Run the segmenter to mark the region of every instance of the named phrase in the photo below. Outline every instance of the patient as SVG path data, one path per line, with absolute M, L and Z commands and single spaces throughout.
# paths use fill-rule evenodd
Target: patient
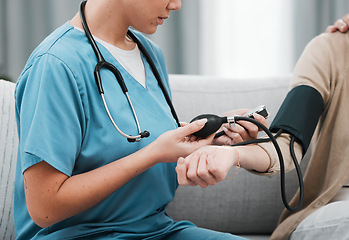
M 279 224 L 271 236 L 271 240 L 278 239 L 311 239 L 332 239 L 336 238 L 349 239 L 349 232 L 347 228 L 349 221 L 349 196 L 347 185 L 349 178 L 349 163 L 347 159 L 349 155 L 349 135 L 347 130 L 349 115 L 349 67 L 349 33 L 328 33 L 337 30 L 343 31 L 348 29 L 344 19 L 328 28 L 327 32 L 316 37 L 307 45 L 295 68 L 290 91 L 283 105 L 276 116 L 277 121 L 271 124 L 271 129 L 277 130 L 280 118 L 287 121 L 285 117 L 291 109 L 293 101 L 292 94 L 300 89 L 306 89 L 307 93 L 298 97 L 303 103 L 292 107 L 304 109 L 303 104 L 308 105 L 307 109 L 318 112 L 317 116 L 310 115 L 300 115 L 299 129 L 290 129 L 284 132 L 277 139 L 283 154 L 286 172 L 294 168 L 289 149 L 291 135 L 299 132 L 294 146 L 297 159 L 301 159 L 311 141 L 313 153 L 304 176 L 305 193 L 303 207 L 297 212 L 292 212 L 285 210 L 280 217 Z M 280 168 L 277 155 L 271 142 L 244 146 L 205 146 L 186 157 L 178 159 L 177 168 L 178 180 L 181 185 L 199 185 L 203 187 L 214 185 L 227 178 L 228 171 L 235 165 L 267 176 L 279 174 Z M 298 191 L 289 204 L 293 206 L 298 203 L 299 193 Z M 226 127 L 226 134 L 231 137 L 235 129 Z M 303 135 L 302 123 L 306 123 L 308 133 Z M 309 120 L 309 116 L 315 119 Z M 348 15 L 344 18 L 349 19 Z

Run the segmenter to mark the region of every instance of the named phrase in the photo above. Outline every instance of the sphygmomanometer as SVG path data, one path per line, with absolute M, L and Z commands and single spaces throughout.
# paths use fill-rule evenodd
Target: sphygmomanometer
M 269 138 L 263 138 L 251 140 L 232 145 L 233 146 L 238 146 L 258 143 L 271 141 L 274 146 L 278 156 L 280 164 L 280 176 L 282 200 L 286 208 L 291 211 L 297 211 L 302 207 L 304 196 L 304 187 L 302 174 L 294 152 L 294 142 L 296 141 L 303 146 L 303 156 L 307 150 L 321 114 L 324 108 L 324 103 L 321 95 L 315 88 L 305 85 L 301 85 L 292 89 L 287 95 L 272 123 L 269 129 L 253 118 L 253 113 L 257 113 L 265 117 L 269 116 L 265 106 L 258 107 L 247 114 L 243 116 L 222 117 L 212 114 L 203 114 L 196 117 L 191 121 L 207 118 L 207 122 L 203 128 L 193 135 L 200 137 L 206 137 L 214 133 L 220 128 L 223 123 L 238 124 L 238 121 L 249 121 L 256 125 L 266 133 Z M 287 133 L 291 135 L 290 146 L 290 152 L 298 177 L 300 192 L 299 202 L 297 206 L 291 207 L 286 199 L 285 188 L 285 170 L 283 156 L 276 139 L 282 133 Z M 218 132 L 215 137 L 218 137 L 224 134 L 224 132 Z

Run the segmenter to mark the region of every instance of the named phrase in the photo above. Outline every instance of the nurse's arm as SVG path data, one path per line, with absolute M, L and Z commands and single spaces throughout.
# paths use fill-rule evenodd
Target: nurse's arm
M 121 187 L 130 180 L 156 164 L 162 162 L 175 162 L 180 157 L 184 157 L 203 146 L 211 143 L 213 137 L 199 140 L 186 137 L 192 133 L 201 129 L 206 121 L 197 121 L 180 128 L 164 133 L 156 140 L 144 148 L 130 155 L 106 165 L 88 172 L 69 177 L 51 166 L 47 162 L 42 161 L 28 168 L 24 173 L 25 192 L 28 211 L 34 222 L 39 226 L 44 228 L 80 213 L 94 206 L 105 199 Z

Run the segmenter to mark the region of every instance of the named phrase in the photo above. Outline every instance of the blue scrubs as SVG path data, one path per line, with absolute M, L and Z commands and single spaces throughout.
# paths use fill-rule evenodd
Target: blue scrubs
M 84 34 L 67 23 L 46 38 L 43 42 L 31 55 L 18 81 L 15 94 L 18 131 L 20 137 L 15 187 L 15 225 L 18 239 L 164 239 L 196 239 L 195 234 L 204 231 L 208 239 L 234 239 L 232 235 L 219 233 L 198 228 L 188 221 L 176 222 L 166 215 L 165 211 L 168 203 L 173 199 L 177 186 L 175 163 L 166 163 L 158 164 L 133 179 L 106 199 L 91 209 L 44 229 L 39 227 L 31 220 L 26 207 L 23 182 L 23 172 L 31 166 L 43 160 L 55 168 L 68 176 L 84 173 L 105 165 L 141 149 L 153 141 L 162 133 L 177 127 L 161 90 L 147 62 L 142 55 L 146 73 L 146 89 L 128 74 L 124 69 L 103 46 L 99 45 L 104 58 L 118 68 L 124 78 L 131 99 L 143 130 L 147 130 L 151 133 L 150 137 L 135 143 L 130 143 L 115 130 L 106 113 L 100 96 L 97 89 L 93 73 L 96 63 L 96 57 Z M 102 70 L 101 74 L 107 103 L 118 126 L 127 133 L 133 135 L 138 134 L 136 124 L 127 100 L 111 71 Z M 160 49 L 140 34 L 135 32 L 151 56 L 161 76 L 169 92 L 168 76 L 163 55 Z M 186 235 L 181 229 L 191 229 Z

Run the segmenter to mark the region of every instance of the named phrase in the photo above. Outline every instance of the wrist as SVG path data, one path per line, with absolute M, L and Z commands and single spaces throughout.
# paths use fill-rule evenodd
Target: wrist
M 235 170 L 232 176 L 228 178 L 226 178 L 226 180 L 230 180 L 236 175 L 239 168 L 241 167 L 240 162 L 240 155 L 239 150 L 235 147 L 228 146 L 230 153 L 228 153 L 232 156 L 231 160 L 232 158 L 232 164 L 231 168 L 235 166 Z
M 155 143 L 156 139 L 155 141 L 146 146 L 137 152 L 140 154 L 140 158 L 144 160 L 141 161 L 147 161 L 149 165 L 149 167 L 151 167 L 161 162 L 162 156 L 163 155 Z
M 247 146 L 241 146 L 237 147 L 237 149 L 239 153 L 240 160 L 240 164 L 244 169 L 253 170 L 260 172 L 266 172 L 269 167 L 270 163 L 269 157 L 265 151 L 260 147 L 257 145 L 249 145 Z
M 240 162 L 240 154 L 238 148 L 233 148 L 233 149 L 235 153 L 235 158 L 234 156 L 235 161 L 235 165 L 238 169 L 239 168 L 241 167 Z
M 144 148 L 143 149 L 145 150 L 143 154 L 146 156 L 149 156 L 149 161 L 154 165 L 159 164 L 157 163 L 169 162 L 169 159 L 171 155 L 168 150 L 169 149 L 164 148 L 163 144 L 156 139 L 156 140 L 151 143 Z
M 237 147 L 233 147 L 228 145 L 226 146 L 222 146 L 225 148 L 229 151 L 229 155 L 233 157 L 229 158 L 231 159 L 231 167 L 238 166 L 240 167 L 240 153 Z

